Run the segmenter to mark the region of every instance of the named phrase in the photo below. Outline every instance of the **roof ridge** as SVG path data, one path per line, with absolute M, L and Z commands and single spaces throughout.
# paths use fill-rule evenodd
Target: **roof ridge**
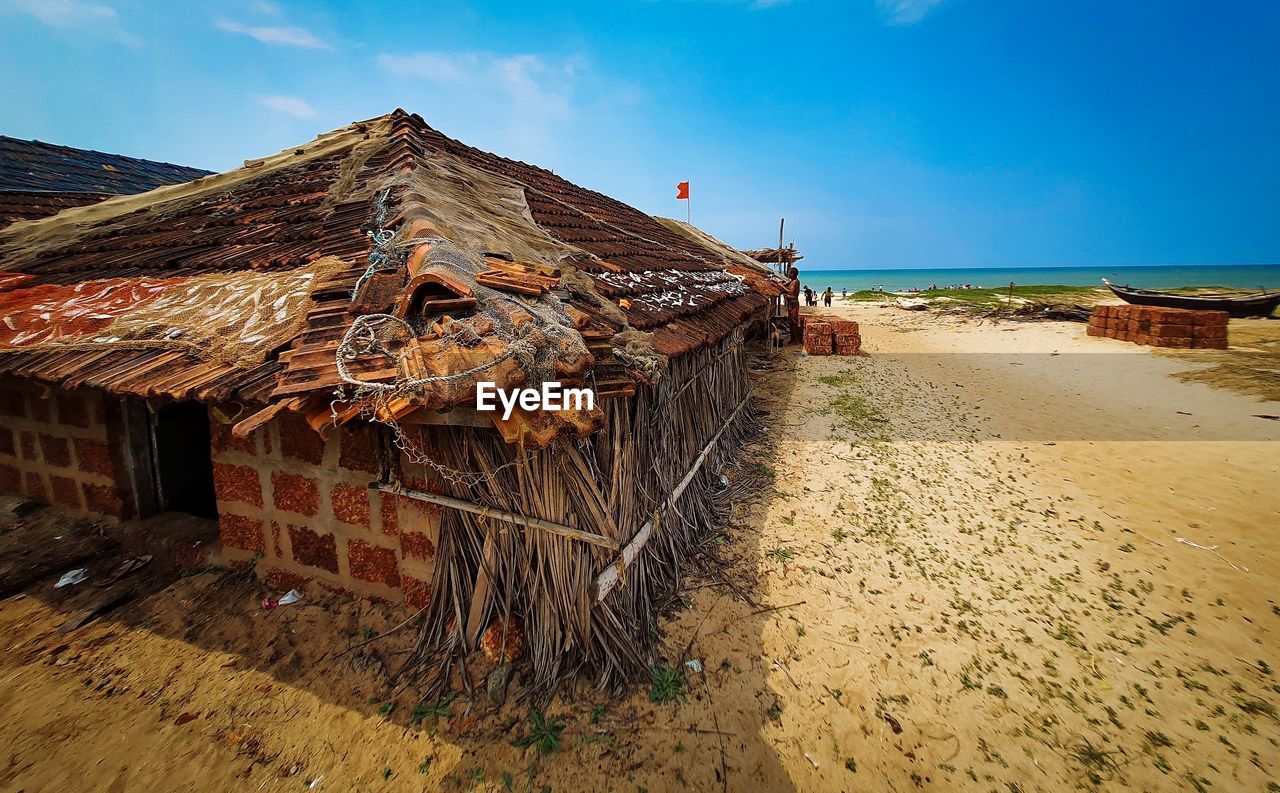
M 716 267 L 717 263 L 709 257 L 690 250 L 682 244 L 687 240 L 682 236 L 672 234 L 656 217 L 615 198 L 573 182 L 548 169 L 471 146 L 430 126 L 420 114 L 398 108 L 383 117 L 391 120 L 393 145 L 403 150 L 401 158 L 424 156 L 429 151 L 435 151 L 466 162 L 469 166 L 478 168 L 498 178 L 519 184 L 523 189 L 535 192 L 546 200 L 602 226 L 622 236 L 634 238 L 655 246 L 670 247 L 673 242 L 689 257 L 710 267 Z M 567 188 L 583 192 L 596 202 L 636 214 L 653 222 L 653 228 L 668 239 L 642 234 L 636 229 L 624 228 L 606 218 L 592 213 L 544 189 L 515 173 L 506 173 L 491 166 L 487 159 L 529 170 Z M 418 150 L 411 155 L 411 139 L 417 144 Z M 473 156 L 470 161 L 452 148 Z M 593 258 L 600 258 L 583 250 Z

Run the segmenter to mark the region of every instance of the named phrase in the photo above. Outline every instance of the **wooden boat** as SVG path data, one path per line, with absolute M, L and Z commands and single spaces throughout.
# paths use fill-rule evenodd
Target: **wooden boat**
M 1242 295 L 1222 293 L 1187 295 L 1115 285 L 1103 277 L 1102 282 L 1117 296 L 1131 304 L 1197 310 L 1211 310 L 1226 311 L 1232 317 L 1270 316 L 1280 304 L 1280 292 L 1262 292 Z

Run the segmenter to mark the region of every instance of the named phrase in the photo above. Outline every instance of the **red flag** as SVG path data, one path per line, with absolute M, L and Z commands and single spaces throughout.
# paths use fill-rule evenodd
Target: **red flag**
M 686 181 L 678 183 L 677 187 L 678 191 L 677 196 L 676 195 L 677 200 L 686 200 L 690 198 L 689 191 L 690 182 Z

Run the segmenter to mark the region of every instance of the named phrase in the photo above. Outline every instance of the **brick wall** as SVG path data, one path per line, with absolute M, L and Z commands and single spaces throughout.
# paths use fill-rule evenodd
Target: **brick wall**
M 138 506 L 129 475 L 127 451 L 123 443 L 119 400 L 93 389 L 63 390 L 16 378 L 0 378 L 0 492 L 20 494 L 39 501 L 61 505 L 75 511 L 127 519 L 137 515 Z
M 382 428 L 365 425 L 335 431 L 326 441 L 295 414 L 284 414 L 244 440 L 231 436 L 230 427 L 211 418 L 214 476 L 224 553 L 231 560 L 246 560 L 261 553 L 258 571 L 279 588 L 302 586 L 313 581 L 329 588 L 403 602 L 416 609 L 427 603 L 438 540 L 440 508 L 367 488 L 369 483 L 380 478 L 385 465 L 398 465 L 398 460 L 384 461 Z

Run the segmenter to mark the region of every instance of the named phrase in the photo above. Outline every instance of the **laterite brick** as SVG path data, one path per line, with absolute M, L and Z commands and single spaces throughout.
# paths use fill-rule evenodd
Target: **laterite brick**
M 264 525 L 262 520 L 233 514 L 222 514 L 219 519 L 220 535 L 222 544 L 228 547 L 260 552 L 264 551 Z
M 391 549 L 374 546 L 360 539 L 351 539 L 348 544 L 348 555 L 350 572 L 353 577 L 367 582 L 380 583 L 393 587 L 399 587 L 400 583 L 396 553 Z
M 294 459 L 314 465 L 319 465 L 323 462 L 326 443 L 324 438 L 312 429 L 302 417 L 296 414 L 287 413 L 278 422 L 279 437 L 282 454 L 287 458 Z
M 310 517 L 315 516 L 319 510 L 319 490 L 315 480 L 304 476 L 273 471 L 271 478 L 273 494 L 273 502 L 278 509 Z
M 330 534 L 321 535 L 307 528 L 290 524 L 288 528 L 292 560 L 300 564 L 325 570 L 337 574 L 338 566 L 335 537 Z
M 258 472 L 254 467 L 215 462 L 213 468 L 213 477 L 218 501 L 238 501 L 259 507 L 263 507 L 263 495 Z
M 79 489 L 75 481 L 64 476 L 50 475 L 50 482 L 52 489 L 52 502 L 78 510 L 83 510 Z
M 78 469 L 85 472 L 97 474 L 109 477 L 114 474 L 114 467 L 109 446 L 103 442 L 82 438 L 75 438 L 73 442 Z
M 343 484 L 337 484 L 331 489 L 330 498 L 334 515 L 340 522 L 367 527 L 370 527 L 370 517 L 369 488 Z
M 45 463 L 52 466 L 64 468 L 71 468 L 71 458 L 70 445 L 68 439 L 40 432 L 39 439 L 42 456 Z

